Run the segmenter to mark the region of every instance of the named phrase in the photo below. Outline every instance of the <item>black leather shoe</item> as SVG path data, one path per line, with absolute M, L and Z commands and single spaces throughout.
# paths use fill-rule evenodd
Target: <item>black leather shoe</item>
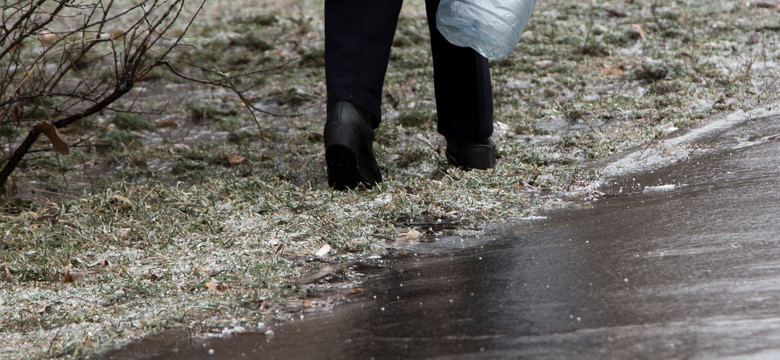
M 446 154 L 448 162 L 452 165 L 460 167 L 464 169 L 487 169 L 494 168 L 496 163 L 497 152 L 495 144 L 489 138 L 479 141 L 460 140 L 451 138 L 446 138 L 447 143 Z
M 334 102 L 329 107 L 324 132 L 325 153 L 328 175 L 328 184 L 338 190 L 353 189 L 362 184 L 368 188 L 382 181 L 381 173 L 373 152 L 374 133 L 370 122 L 373 118 L 371 114 L 347 101 Z

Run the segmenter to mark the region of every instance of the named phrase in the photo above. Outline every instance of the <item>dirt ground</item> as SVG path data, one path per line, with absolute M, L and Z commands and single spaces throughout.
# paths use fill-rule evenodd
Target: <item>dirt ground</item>
M 780 82 L 780 9 L 776 2 L 633 0 L 569 2 L 557 0 L 539 2 L 520 45 L 509 58 L 491 63 L 496 107 L 496 140 L 500 157 L 496 170 L 466 172 L 446 166 L 442 138 L 436 133 L 431 62 L 423 1 L 405 1 L 385 84 L 383 119 L 374 145 L 386 181 L 371 190 L 340 192 L 327 188 L 321 130 L 325 108 L 322 1 L 212 1 L 186 34 L 185 43 L 171 55 L 172 64 L 191 76 L 206 79 L 221 74 L 248 74 L 233 81 L 255 108 L 256 121 L 234 92 L 185 81 L 162 69 L 154 71 L 124 102 L 141 114 L 106 112 L 64 133 L 65 138 L 85 144 L 64 157 L 43 151 L 29 157 L 13 175 L 18 190 L 0 201 L 0 358 L 82 357 L 172 327 L 184 327 L 201 334 L 257 330 L 266 322 L 330 308 L 342 299 L 339 291 L 316 297 L 309 295 L 327 288 L 358 292 L 361 272 L 345 266 L 384 255 L 401 244 L 430 241 L 445 235 L 472 236 L 509 219 L 533 216 L 537 209 L 562 206 L 592 196 L 601 174 L 592 162 L 696 124 L 714 113 L 743 110 L 777 99 Z M 23 134 L 0 128 L 0 159 L 4 160 Z

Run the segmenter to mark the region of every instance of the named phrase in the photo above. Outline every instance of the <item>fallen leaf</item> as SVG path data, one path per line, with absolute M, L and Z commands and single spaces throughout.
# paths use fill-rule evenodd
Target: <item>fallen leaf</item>
M 754 3 L 753 5 L 758 8 L 774 8 L 780 10 L 780 3 L 776 3 L 762 2 L 756 2 L 758 3 Z
M 230 166 L 234 166 L 242 163 L 247 160 L 247 158 L 239 155 L 234 155 L 230 154 L 232 155 L 227 155 L 227 161 Z
M 604 10 L 610 15 L 614 17 L 623 18 L 628 16 L 627 13 L 618 10 L 606 8 Z
M 328 254 L 331 250 L 332 249 L 330 245 L 329 244 L 325 244 L 313 255 L 316 257 L 322 257 Z
M 222 284 L 217 284 L 213 282 L 206 282 L 205 284 L 206 286 L 210 291 L 221 292 L 225 291 L 227 288 L 228 287 Z
M 48 45 L 52 44 L 60 39 L 60 36 L 56 34 L 52 33 L 44 33 L 39 37 L 40 41 L 47 45 Z
M 149 276 L 148 276 L 151 281 L 157 281 L 161 280 L 164 276 L 165 275 L 161 272 L 157 272 L 153 273 L 150 273 Z
M 111 33 L 112 39 L 115 39 L 121 37 L 125 35 L 125 33 L 123 30 L 119 29 L 114 29 Z
M 178 123 L 176 121 L 168 120 L 162 120 L 154 123 L 155 128 L 176 128 L 178 127 Z
M 81 281 L 85 279 L 85 274 L 82 272 L 68 272 L 65 276 L 63 280 L 64 283 L 72 283 L 77 281 Z
M 641 38 L 644 39 L 646 37 L 644 32 L 640 26 L 639 24 L 632 24 L 631 27 L 638 32 Z
M 410 229 L 406 234 L 407 239 L 412 240 L 417 240 L 421 237 L 422 233 L 414 229 Z
M 322 132 L 316 131 L 310 131 L 307 135 L 307 139 L 314 142 L 322 142 L 324 138 L 324 134 Z
M 34 125 L 34 130 L 47 136 L 51 142 L 53 147 L 54 151 L 60 154 L 65 155 L 69 154 L 69 149 L 67 144 L 55 126 L 50 122 L 46 121 L 42 121 Z
M 113 194 L 110 199 L 110 203 L 118 205 L 121 209 L 128 209 L 132 208 L 134 204 L 133 204 L 132 200 L 124 196 L 117 194 Z
M 603 68 L 602 71 L 605 75 L 612 76 L 619 76 L 624 74 L 625 72 L 624 70 L 617 68 Z

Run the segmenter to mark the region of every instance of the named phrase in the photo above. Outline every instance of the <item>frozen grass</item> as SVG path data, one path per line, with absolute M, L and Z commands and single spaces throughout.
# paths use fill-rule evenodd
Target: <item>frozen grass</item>
M 109 114 L 79 131 L 98 131 L 91 144 L 67 157 L 30 157 L 15 177 L 23 197 L 4 202 L 0 214 L 0 332 L 0 358 L 76 357 L 174 326 L 194 328 L 241 326 L 250 330 L 259 323 L 309 309 L 307 286 L 297 283 L 299 276 L 332 261 L 346 262 L 387 251 L 398 240 L 417 240 L 410 227 L 426 236 L 476 234 L 487 225 L 530 214 L 537 207 L 559 206 L 565 198 L 588 196 L 598 175 L 586 163 L 651 140 L 672 128 L 683 128 L 716 112 L 753 107 L 776 96 L 780 72 L 780 11 L 733 1 L 600 1 L 572 2 L 553 0 L 540 2 L 521 45 L 510 58 L 493 64 L 500 165 L 495 170 L 465 172 L 447 167 L 442 152 L 443 140 L 436 133 L 427 28 L 421 1 L 406 1 L 386 82 L 383 123 L 378 133 L 376 148 L 386 181 L 373 190 L 338 192 L 327 188 L 321 141 L 324 90 L 321 1 L 212 1 L 177 55 L 177 67 L 190 63 L 232 74 L 261 69 L 278 69 L 235 79 L 255 105 L 271 112 L 299 116 L 283 117 L 258 113 L 260 129 L 231 92 L 193 86 L 161 71 L 140 90 L 135 101 L 145 109 L 166 108 L 163 113 L 122 119 Z M 334 249 L 326 260 L 309 261 L 325 243 Z M 427 230 L 437 223 L 451 224 L 438 235 Z M 188 74 L 205 78 L 215 74 L 191 69 Z

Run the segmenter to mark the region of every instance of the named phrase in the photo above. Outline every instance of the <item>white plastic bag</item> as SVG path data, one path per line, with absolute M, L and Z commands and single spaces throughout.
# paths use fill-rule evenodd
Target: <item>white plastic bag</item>
M 490 60 L 497 60 L 507 57 L 517 45 L 532 13 L 537 0 L 441 0 L 436 16 L 436 26 L 446 39 L 454 45 L 472 48 Z

